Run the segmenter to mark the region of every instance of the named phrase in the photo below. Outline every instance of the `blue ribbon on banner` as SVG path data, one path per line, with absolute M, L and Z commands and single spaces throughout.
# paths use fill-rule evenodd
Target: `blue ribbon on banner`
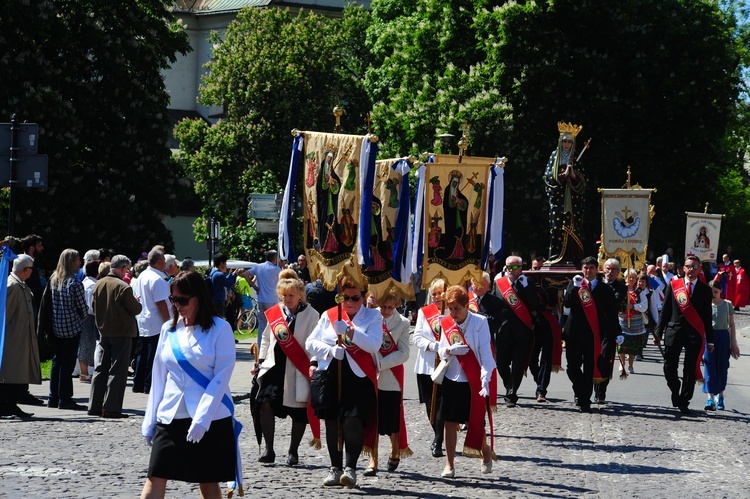
M 175 328 L 168 330 L 168 336 L 173 354 L 178 363 L 188 376 L 206 390 L 211 380 L 202 373 L 189 362 L 180 347 Z M 229 410 L 232 417 L 233 423 L 235 441 L 236 457 L 235 477 L 236 483 L 229 485 L 233 489 L 242 484 L 242 470 L 240 453 L 239 448 L 239 436 L 242 429 L 242 425 L 234 416 L 234 405 L 231 399 L 228 395 L 224 394 L 221 401 Z
M 7 245 L 2 248 L 2 255 L 0 263 L 0 348 L 0 370 L 2 367 L 2 360 L 4 352 L 6 332 L 6 313 L 7 291 L 7 278 L 9 274 L 11 262 L 17 258 L 17 256 L 11 248 Z
M 392 165 L 392 168 L 402 174 L 398 211 L 397 212 L 394 239 L 394 247 L 392 277 L 398 282 L 401 282 L 401 274 L 405 261 L 408 256 L 406 251 L 408 243 L 408 233 L 410 226 L 410 190 L 409 177 L 410 165 L 406 159 L 401 159 Z
M 481 260 L 481 269 L 486 271 L 489 258 L 489 251 L 491 236 L 490 228 L 492 227 L 492 221 L 494 209 L 494 199 L 495 183 L 497 175 L 494 164 L 490 169 L 490 180 L 489 193 L 487 207 L 487 220 L 485 234 L 485 240 Z
M 279 226 L 279 260 L 294 261 L 297 257 L 293 254 L 294 246 L 292 243 L 291 234 L 293 203 L 296 182 L 302 162 L 301 160 L 304 142 L 304 135 L 300 134 L 294 137 L 290 162 L 290 170 L 285 189 Z

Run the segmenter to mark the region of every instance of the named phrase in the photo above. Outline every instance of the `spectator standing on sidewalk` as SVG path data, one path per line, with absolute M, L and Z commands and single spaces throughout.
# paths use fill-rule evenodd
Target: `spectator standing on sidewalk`
M 148 257 L 149 266 L 139 275 L 133 290 L 134 294 L 141 304 L 142 310 L 137 319 L 139 331 L 139 350 L 133 382 L 133 392 L 140 393 L 149 393 L 151 385 L 151 371 L 162 325 L 169 319 L 169 309 L 168 305 L 169 291 L 169 285 L 164 278 L 164 271 L 166 267 L 166 262 L 164 254 L 160 249 L 154 248 L 149 252 Z
M 132 339 L 138 335 L 138 329 L 135 317 L 142 311 L 142 304 L 134 297 L 132 288 L 122 279 L 131 267 L 131 261 L 123 255 L 115 255 L 112 259 L 109 273 L 95 285 L 92 294 L 92 306 L 96 319 L 96 326 L 101 334 L 101 339 L 96 348 L 96 366 L 93 376 L 88 408 L 88 415 L 100 415 L 106 418 L 123 418 L 128 416 L 121 413 L 126 384 Z
M 262 334 L 266 327 L 267 323 L 265 315 L 265 311 L 274 306 L 277 302 L 276 286 L 280 270 L 277 263 L 277 251 L 273 250 L 266 251 L 266 260 L 265 262 L 250 269 L 246 274 L 254 276 L 254 283 L 258 288 L 258 345 L 262 345 Z

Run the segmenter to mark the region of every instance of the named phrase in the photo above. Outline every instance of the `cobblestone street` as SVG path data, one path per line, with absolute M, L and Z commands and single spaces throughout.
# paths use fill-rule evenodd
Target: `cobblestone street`
M 704 398 L 698 385 L 692 402 L 693 416 L 682 416 L 670 406 L 658 350 L 648 346 L 644 361 L 636 362 L 636 372 L 624 380 L 614 379 L 610 384 L 608 405 L 595 406 L 592 414 L 580 414 L 573 405 L 570 384 L 564 371 L 552 376 L 548 404 L 539 404 L 530 397 L 535 393 L 532 378 L 524 378 L 518 407 L 508 408 L 500 404 L 494 418 L 495 449 L 500 459 L 490 475 L 480 475 L 480 460 L 457 457 L 455 480 L 438 479 L 445 460 L 430 457 L 431 435 L 424 407 L 417 403 L 415 386 L 407 387 L 406 413 L 412 457 L 402 460 L 396 473 L 381 470 L 374 479 L 360 476 L 368 458 L 361 457 L 357 489 L 322 488 L 329 461 L 325 448 L 317 451 L 304 445 L 300 449 L 300 465 L 290 468 L 284 464 L 290 429 L 288 420 L 278 421 L 276 443 L 277 463 L 268 466 L 257 463 L 259 451 L 253 432 L 249 406 L 246 399 L 237 404 L 237 417 L 246 426 L 241 438 L 246 495 L 250 497 L 297 498 L 323 494 L 336 497 L 563 497 L 748 497 L 744 485 L 747 471 L 750 406 L 750 366 L 746 365 L 750 346 L 749 314 L 738 315 L 740 349 L 746 353 L 730 367 L 726 411 L 703 413 Z M 122 420 L 107 420 L 73 411 L 23 406 L 36 415 L 30 420 L 0 421 L 0 472 L 2 497 L 135 497 L 141 492 L 150 452 L 139 432 L 147 397 L 127 391 L 124 409 L 132 417 Z M 249 343 L 240 343 L 232 390 L 240 398 L 250 390 Z M 198 497 L 197 486 L 170 481 L 168 497 Z M 76 401 L 86 404 L 89 386 L 75 381 Z M 46 400 L 47 382 L 30 390 Z M 381 467 L 386 468 L 387 442 L 381 441 Z M 464 437 L 459 435 L 459 451 Z

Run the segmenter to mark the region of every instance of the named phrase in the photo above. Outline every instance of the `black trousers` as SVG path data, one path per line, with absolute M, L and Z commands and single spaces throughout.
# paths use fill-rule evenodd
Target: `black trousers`
M 665 357 L 663 371 L 672 395 L 672 405 L 678 407 L 683 406 L 687 407 L 693 395 L 696 381 L 696 365 L 703 339 L 697 334 L 676 333 L 670 345 L 665 345 Z M 683 348 L 685 351 L 682 380 L 681 384 L 678 374 L 679 361 Z
M 593 337 L 589 336 L 582 339 L 571 332 L 566 345 L 567 373 L 572 384 L 574 393 L 581 407 L 589 407 L 591 403 L 591 396 L 594 386 L 593 380 L 594 362 L 596 360 L 599 371 L 602 377 L 606 379 L 611 375 L 611 366 L 606 342 L 603 342 L 602 353 L 598 358 L 594 360 L 593 349 Z
M 541 395 L 546 396 L 551 377 L 553 342 L 553 335 L 546 320 L 542 320 L 536 325 L 534 330 L 535 338 L 534 346 L 532 350 L 529 369 L 537 385 L 536 392 L 537 396 Z
M 506 398 L 514 402 L 518 399 L 517 392 L 523 379 L 524 374 L 534 342 L 534 333 L 526 328 L 519 328 L 513 329 L 507 328 L 498 332 L 496 344 L 496 355 L 498 372 L 503 382 L 506 392 Z
M 600 366 L 600 372 L 605 379 L 605 380 L 600 383 L 594 385 L 595 398 L 601 401 L 606 400 L 606 393 L 610 378 L 612 374 L 612 370 L 615 361 L 616 347 L 614 342 L 610 342 L 605 339 L 602 343 L 602 353 L 601 355 L 602 359 L 606 359 L 606 364 L 603 360 L 599 365 L 603 364 L 607 365 L 604 372 Z

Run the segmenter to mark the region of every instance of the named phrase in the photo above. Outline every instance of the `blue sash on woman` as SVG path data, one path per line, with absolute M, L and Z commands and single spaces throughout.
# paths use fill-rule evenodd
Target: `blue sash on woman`
M 173 334 L 177 331 L 173 328 L 168 331 L 168 335 L 173 354 L 178 363 L 185 373 L 194 381 L 205 389 L 207 388 L 211 380 L 208 378 L 196 368 L 190 364 L 180 346 L 177 334 Z M 234 431 L 236 455 L 235 482 L 228 484 L 230 489 L 234 489 L 242 486 L 242 479 L 241 460 L 239 448 L 239 436 L 242 429 L 242 425 L 234 416 L 234 405 L 230 397 L 224 394 L 221 401 L 228 408 L 231 413 Z

